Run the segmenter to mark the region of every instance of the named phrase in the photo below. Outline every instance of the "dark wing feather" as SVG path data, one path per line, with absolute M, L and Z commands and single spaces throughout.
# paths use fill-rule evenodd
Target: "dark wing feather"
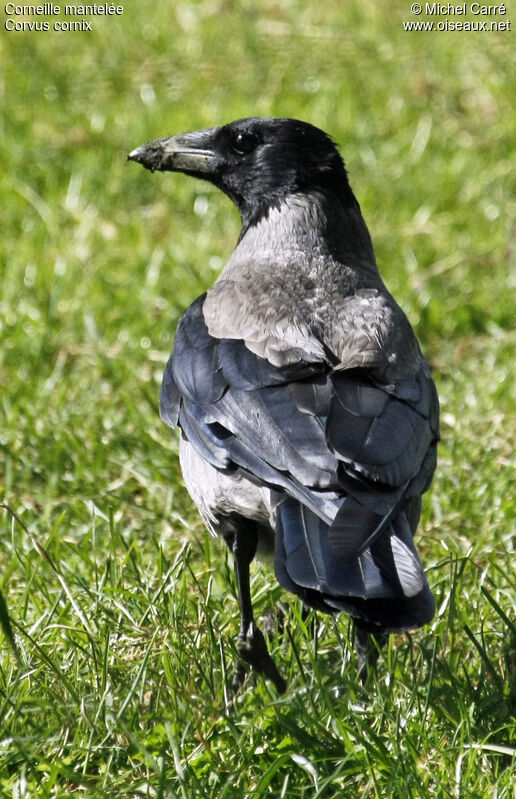
M 183 316 L 177 330 L 172 358 L 172 373 L 177 388 L 185 399 L 195 402 L 212 403 L 219 399 L 228 385 L 218 362 L 216 342 L 209 334 L 206 328 L 202 314 L 202 307 L 205 296 L 204 294 L 194 302 Z
M 160 394 L 160 415 L 163 421 L 172 428 L 176 427 L 178 423 L 179 413 L 182 400 L 182 396 L 177 386 L 173 376 L 173 354 L 169 359 L 164 371 Z
M 324 370 L 324 364 L 318 363 L 308 363 L 299 359 L 295 364 L 285 366 L 280 369 L 274 366 L 267 360 L 259 357 L 246 348 L 241 340 L 220 339 L 217 348 L 219 360 L 225 380 L 232 388 L 250 391 L 265 386 L 283 385 L 291 380 L 300 380 L 305 377 L 309 377 Z
M 435 434 L 429 421 L 428 410 L 433 383 L 428 378 L 423 391 L 413 391 L 417 398 L 411 401 L 399 398 L 393 393 L 387 392 L 383 386 L 374 385 L 370 379 L 353 371 L 340 373 L 333 377 L 335 395 L 328 420 L 328 442 L 335 454 L 375 481 L 398 487 L 418 474 L 429 447 L 435 438 Z M 420 369 L 412 381 L 402 381 L 412 383 L 419 389 L 418 384 L 423 360 Z
M 206 420 L 204 410 L 194 403 L 183 403 L 179 415 L 179 423 L 183 433 L 203 458 L 216 468 L 224 471 L 232 467 L 231 457 L 226 445 L 228 436 L 226 430 L 217 424 L 213 424 Z

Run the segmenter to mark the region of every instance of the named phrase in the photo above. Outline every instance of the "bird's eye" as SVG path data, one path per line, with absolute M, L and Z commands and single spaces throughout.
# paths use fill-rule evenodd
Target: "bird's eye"
M 256 147 L 258 140 L 254 134 L 247 132 L 238 132 L 235 136 L 232 143 L 233 149 L 239 154 L 248 154 Z

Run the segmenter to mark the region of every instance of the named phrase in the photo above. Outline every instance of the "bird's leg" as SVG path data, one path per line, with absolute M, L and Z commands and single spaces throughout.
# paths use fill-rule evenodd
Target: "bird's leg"
M 257 543 L 257 531 L 255 522 L 233 517 L 231 527 L 227 531 L 224 536 L 233 553 L 238 590 L 238 596 L 241 619 L 241 624 L 237 642 L 237 647 L 240 658 L 273 682 L 279 693 L 284 693 L 286 685 L 268 651 L 265 639 L 262 632 L 256 625 L 253 612 L 250 588 L 250 564 L 255 555 Z M 234 690 L 238 690 L 245 678 L 245 667 L 241 661 L 237 666 L 234 681 Z
M 368 631 L 355 622 L 355 631 L 354 642 L 358 663 L 358 676 L 361 683 L 365 684 L 370 673 L 375 670 L 376 664 L 379 654 L 379 650 L 388 640 L 388 634 L 380 632 L 373 635 Z

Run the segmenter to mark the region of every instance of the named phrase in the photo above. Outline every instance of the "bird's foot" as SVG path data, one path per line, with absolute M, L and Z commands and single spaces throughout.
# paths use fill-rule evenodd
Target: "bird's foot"
M 287 684 L 279 672 L 275 663 L 268 651 L 264 636 L 260 629 L 253 623 L 251 623 L 246 633 L 240 633 L 237 643 L 237 648 L 240 658 L 246 663 L 253 667 L 256 671 L 272 681 L 277 689 L 278 693 L 282 694 L 286 691 Z M 235 692 L 239 690 L 245 678 L 245 669 L 242 663 L 237 665 L 233 686 Z
M 357 656 L 358 666 L 357 675 L 363 686 L 367 681 L 370 674 L 374 674 L 381 647 L 388 641 L 388 634 L 380 632 L 374 635 L 356 625 L 354 643 Z

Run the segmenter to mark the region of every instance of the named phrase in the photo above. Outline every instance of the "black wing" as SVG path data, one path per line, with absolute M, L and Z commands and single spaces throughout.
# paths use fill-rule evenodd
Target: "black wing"
M 202 313 L 203 295 L 186 312 L 179 323 L 174 350 L 165 370 L 160 401 L 161 417 L 172 427 L 177 425 L 196 450 L 217 469 L 237 471 L 255 482 L 280 491 L 284 498 L 277 507 L 275 562 L 278 581 L 311 605 L 328 611 L 345 610 L 371 624 L 394 630 L 419 626 L 433 617 L 434 602 L 412 540 L 420 515 L 420 495 L 428 488 L 435 466 L 438 431 L 438 400 L 429 371 L 422 357 L 413 378 L 386 385 L 361 369 L 338 371 L 328 362 L 311 363 L 301 360 L 280 369 L 249 351 L 241 340 L 214 339 L 207 330 Z

